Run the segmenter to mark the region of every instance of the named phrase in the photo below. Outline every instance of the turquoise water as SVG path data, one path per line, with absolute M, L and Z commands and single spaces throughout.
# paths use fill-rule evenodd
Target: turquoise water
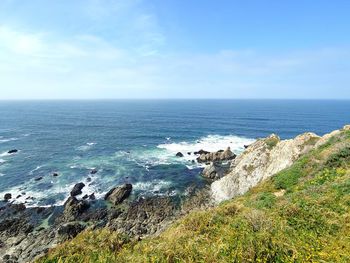
M 306 131 L 313 131 L 321 135 L 350 123 L 350 101 L 226 100 L 116 100 L 112 101 L 42 101 L 0 102 L 0 195 L 10 191 L 15 197 L 22 192 L 27 193 L 16 201 L 20 202 L 29 196 L 36 198 L 28 201 L 28 205 L 44 205 L 59 204 L 63 202 L 74 184 L 81 181 L 87 185 L 82 194 L 94 192 L 99 198 L 113 186 L 126 182 L 134 184 L 134 195 L 173 195 L 184 194 L 187 187 L 194 185 L 202 185 L 208 183 L 199 176 L 202 167 L 191 161 L 197 157 L 186 153 L 201 150 L 219 150 L 229 146 L 237 153 L 242 152 L 244 144 L 248 144 L 258 137 L 263 137 L 271 133 L 277 133 L 283 138 L 289 138 Z M 185 154 L 184 158 L 174 157 L 179 150 Z M 18 153 L 10 155 L 7 150 L 18 149 Z M 95 175 L 89 175 L 92 168 L 99 170 Z M 53 177 L 52 172 L 57 172 L 59 176 Z M 41 180 L 35 181 L 40 176 Z

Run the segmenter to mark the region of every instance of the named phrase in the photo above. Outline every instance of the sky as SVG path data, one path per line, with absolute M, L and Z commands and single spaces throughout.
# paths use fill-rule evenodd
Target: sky
M 244 0 L 88 0 L 0 0 L 0 99 L 70 99 L 195 98 L 280 99 L 350 99 L 350 0 L 319 0 L 315 1 L 295 0 Z

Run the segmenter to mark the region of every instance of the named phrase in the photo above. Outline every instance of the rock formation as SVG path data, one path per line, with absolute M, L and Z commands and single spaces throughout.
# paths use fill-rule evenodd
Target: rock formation
M 229 199 L 244 193 L 263 180 L 292 165 L 295 160 L 299 158 L 303 154 L 311 150 L 320 139 L 320 137 L 313 133 L 305 133 L 293 139 L 286 140 L 282 140 L 277 136 L 273 134 L 266 138 L 258 140 L 252 144 L 240 155 L 232 161 L 230 168 L 230 172 L 225 176 L 219 180 L 214 182 L 211 186 L 212 193 L 214 200 L 218 202 Z

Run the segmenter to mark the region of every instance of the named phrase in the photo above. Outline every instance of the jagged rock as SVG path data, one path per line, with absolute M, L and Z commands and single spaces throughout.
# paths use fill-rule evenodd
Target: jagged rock
M 4 196 L 4 200 L 7 201 L 11 199 L 12 198 L 12 194 L 10 193 L 6 193 Z
M 17 153 L 19 151 L 16 149 L 11 149 L 13 150 L 9 150 L 8 153 L 9 154 Z
M 68 198 L 64 205 L 64 209 L 63 214 L 64 220 L 67 221 L 73 220 L 76 218 L 90 207 L 89 203 L 87 201 L 83 200 L 77 200 L 74 196 L 73 198 L 72 196 Z
M 226 174 L 229 169 L 229 164 L 224 164 L 212 162 L 210 165 L 207 165 L 202 172 L 202 176 L 212 180 L 216 180 L 221 178 Z
M 109 191 L 106 194 L 104 199 L 109 201 L 115 205 L 119 204 L 129 196 L 132 190 L 132 185 L 130 184 L 124 184 L 124 185 L 117 187 L 113 188 Z
M 85 226 L 83 224 L 76 222 L 70 222 L 72 223 L 67 223 L 60 226 L 57 231 L 58 235 L 59 235 L 64 239 L 69 239 L 73 238 L 78 234 L 85 229 Z
M 91 200 L 95 200 L 96 198 L 94 193 L 93 193 L 89 195 L 89 199 Z
M 199 163 L 218 162 L 233 160 L 236 156 L 230 149 L 230 147 L 228 147 L 225 151 L 221 150 L 220 150 L 216 152 L 202 153 L 197 159 L 197 160 Z
M 295 160 L 305 153 L 314 148 L 316 143 L 321 138 L 313 133 L 305 133 L 293 139 L 281 141 L 279 137 L 273 134 L 266 138 L 258 140 L 249 146 L 244 152 L 231 162 L 230 172 L 222 178 L 214 182 L 211 186 L 211 190 L 214 198 L 217 202 L 229 199 L 233 197 L 244 193 L 263 180 L 292 165 Z
M 179 152 L 175 155 L 178 157 L 183 157 L 184 155 L 180 152 Z
M 199 155 L 211 153 L 207 151 L 200 149 L 202 150 L 200 150 L 196 152 L 194 152 L 195 155 Z
M 75 185 L 70 193 L 71 196 L 75 196 L 80 194 L 82 193 L 81 189 L 82 190 L 84 186 L 85 188 L 85 184 L 81 182 L 79 183 L 78 183 Z

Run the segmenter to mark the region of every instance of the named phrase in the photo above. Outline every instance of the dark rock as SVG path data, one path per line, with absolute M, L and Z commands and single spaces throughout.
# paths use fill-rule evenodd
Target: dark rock
M 84 186 L 85 188 L 85 184 L 81 182 L 79 183 L 78 183 L 75 185 L 70 193 L 71 196 L 74 196 L 78 195 L 82 193 L 82 191 L 81 191 Z
M 13 150 L 9 150 L 8 153 L 9 154 L 17 153 L 19 151 L 16 149 L 11 149 Z
M 51 175 L 55 177 L 59 176 L 59 174 L 55 172 Z
M 184 155 L 180 152 L 179 152 L 175 155 L 178 157 L 183 157 Z
M 246 150 L 249 146 L 250 145 L 244 145 L 244 147 Z
M 45 207 L 37 207 L 36 209 L 38 214 L 42 213 L 45 209 Z
M 6 193 L 4 196 L 4 200 L 7 201 L 11 199 L 12 198 L 12 194 L 10 193 Z
M 191 155 L 191 152 L 187 152 L 188 155 Z
M 196 152 L 194 152 L 195 155 L 199 155 L 211 153 L 207 151 L 200 149 L 202 150 L 200 150 Z
M 117 187 L 113 188 L 109 191 L 107 193 L 104 198 L 104 199 L 109 201 L 113 203 L 115 205 L 119 204 L 129 196 L 132 190 L 132 185 L 130 184 L 124 184 L 124 185 Z
M 92 178 L 91 177 L 87 177 L 86 181 L 89 182 L 93 181 L 92 180 Z
M 40 176 L 40 177 L 35 178 L 34 181 L 39 181 L 43 179 L 44 178 Z
M 65 240 L 73 238 L 76 236 L 85 229 L 85 226 L 82 224 L 77 222 L 73 222 L 71 223 L 67 223 L 60 226 L 57 231 L 58 235 L 59 235 Z
M 15 198 L 17 199 L 21 197 L 23 195 L 19 195 Z
M 18 204 L 11 204 L 11 208 L 17 213 L 18 212 L 24 211 L 26 208 L 26 206 L 22 203 Z
M 87 199 L 89 197 L 86 193 L 82 198 L 83 199 Z
M 95 200 L 96 198 L 94 193 L 93 193 L 89 195 L 89 199 L 91 200 Z
M 84 200 L 77 200 L 74 196 L 73 198 L 72 196 L 68 198 L 64 205 L 64 209 L 63 213 L 64 221 L 69 221 L 74 220 L 89 208 L 90 206 L 88 202 Z
M 99 171 L 96 169 L 92 169 L 90 172 L 90 174 L 95 174 Z

